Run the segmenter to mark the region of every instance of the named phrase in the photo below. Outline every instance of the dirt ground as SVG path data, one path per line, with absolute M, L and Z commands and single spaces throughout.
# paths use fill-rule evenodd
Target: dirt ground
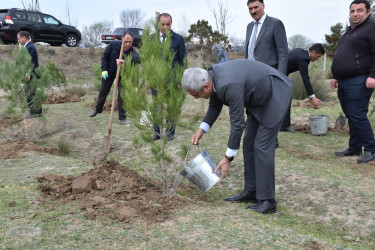
M 103 112 L 108 113 L 111 111 L 112 103 L 112 99 L 109 99 L 107 98 L 103 107 Z M 96 109 L 94 108 L 96 107 L 98 98 L 94 98 L 93 102 L 89 105 L 92 109 Z M 118 104 L 117 100 L 115 100 L 114 111 L 117 111 L 118 109 Z
M 125 166 L 121 165 L 116 161 L 106 161 L 108 162 L 94 163 L 93 169 L 78 176 L 69 176 L 66 178 L 52 174 L 36 176 L 39 183 L 38 187 L 41 191 L 44 197 L 47 197 L 65 202 L 79 201 L 83 215 L 89 219 L 93 219 L 99 217 L 107 217 L 129 223 L 139 220 L 149 223 L 167 221 L 171 212 L 180 207 L 191 203 L 194 200 L 184 197 L 165 195 L 162 194 L 162 184 L 153 181 L 148 178 L 141 176 L 135 171 Z M 178 187 L 187 191 L 191 194 L 192 187 L 183 184 Z
M 81 100 L 81 98 L 76 95 L 73 95 L 69 93 L 65 92 L 54 92 L 50 94 L 44 104 L 55 104 L 71 102 L 80 102 Z
M 50 147 L 39 146 L 36 142 L 30 141 L 13 141 L 11 142 L 2 142 L 0 145 L 0 160 L 11 159 L 22 157 L 22 154 L 26 152 L 48 153 L 49 154 L 58 155 L 59 153 L 58 149 Z

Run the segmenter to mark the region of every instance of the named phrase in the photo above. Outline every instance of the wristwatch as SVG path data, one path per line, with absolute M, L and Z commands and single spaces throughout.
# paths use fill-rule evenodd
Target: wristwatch
M 230 162 L 232 162 L 234 158 L 234 156 L 230 157 L 226 155 L 224 157 Z

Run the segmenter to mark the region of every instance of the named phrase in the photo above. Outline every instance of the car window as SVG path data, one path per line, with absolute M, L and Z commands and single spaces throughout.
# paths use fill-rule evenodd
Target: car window
M 26 13 L 24 12 L 15 12 L 15 16 L 19 19 L 24 20 L 26 20 Z
M 48 24 L 59 25 L 59 21 L 51 16 L 43 15 L 43 19 L 46 24 Z
M 143 32 L 143 30 L 138 30 L 139 35 L 142 36 Z
M 42 22 L 41 15 L 36 13 L 28 13 L 28 19 L 29 21 L 38 22 Z
M 122 34 L 127 30 L 124 28 L 116 28 L 113 32 L 113 34 Z

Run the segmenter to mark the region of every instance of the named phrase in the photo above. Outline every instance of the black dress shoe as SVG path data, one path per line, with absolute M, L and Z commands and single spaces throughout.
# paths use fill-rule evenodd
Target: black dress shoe
M 42 113 L 28 113 L 30 114 L 25 117 L 26 119 L 40 117 L 44 114 Z
M 281 132 L 285 132 L 296 133 L 296 131 L 292 129 L 292 128 L 288 126 L 288 127 L 281 128 L 280 131 Z
M 127 123 L 126 118 L 125 119 L 121 119 L 120 122 L 121 125 L 125 125 Z
M 344 149 L 346 150 L 341 151 L 337 151 L 336 150 L 335 155 L 340 157 L 351 156 L 359 156 L 363 153 L 361 152 L 350 151 L 349 148 Z
M 91 114 L 90 113 L 89 117 L 94 117 L 98 114 L 102 112 L 98 112 L 97 110 L 93 110 Z
M 160 139 L 160 137 L 155 131 L 152 137 L 152 141 L 153 139 L 155 141 Z
M 257 201 L 256 197 L 255 192 L 246 191 L 242 191 L 241 193 L 236 196 L 225 198 L 225 201 L 238 202 L 257 202 Z
M 266 200 L 263 200 L 251 206 L 246 207 L 246 209 L 250 209 L 256 212 L 258 212 L 264 214 L 271 213 L 275 213 L 276 211 L 277 203 L 276 201 L 272 202 L 272 203 Z
M 365 151 L 363 156 L 358 159 L 357 162 L 358 164 L 367 163 L 371 161 L 374 161 L 375 159 L 375 152 L 373 152 Z

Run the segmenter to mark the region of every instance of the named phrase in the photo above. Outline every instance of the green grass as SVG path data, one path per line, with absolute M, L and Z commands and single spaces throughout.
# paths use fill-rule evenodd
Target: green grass
M 280 148 L 276 152 L 276 198 L 278 202 L 278 213 L 269 215 L 256 214 L 243 208 L 249 205 L 223 202 L 225 197 L 235 194 L 243 189 L 243 169 L 242 148 L 231 165 L 228 177 L 217 184 L 208 192 L 201 195 L 202 201 L 191 204 L 174 212 L 169 220 L 162 223 L 146 224 L 139 222 L 126 225 L 121 222 L 106 218 L 90 220 L 84 217 L 78 203 L 63 203 L 43 199 L 37 188 L 36 176 L 40 174 L 77 175 L 93 168 L 92 162 L 103 150 L 103 137 L 107 134 L 109 114 L 104 113 L 89 119 L 90 106 L 98 92 L 93 91 L 86 94 L 84 102 L 48 105 L 49 111 L 46 115 L 46 126 L 35 126 L 32 131 L 40 145 L 55 147 L 61 137 L 75 144 L 73 153 L 65 157 L 33 152 L 23 152 L 19 158 L 0 161 L 0 249 L 128 249 L 265 249 L 374 249 L 375 233 L 375 163 L 356 165 L 356 157 L 338 158 L 333 156 L 333 151 L 346 148 L 349 135 L 329 133 L 324 137 L 301 133 L 279 133 Z M 132 147 L 132 138 L 138 131 L 132 124 L 120 125 L 115 113 L 111 143 L 112 148 L 109 158 L 114 159 L 148 177 L 155 178 L 155 167 L 149 157 L 150 153 L 148 147 L 143 145 L 137 150 Z M 221 118 L 201 140 L 200 150 L 207 149 L 216 162 L 220 161 L 225 153 L 229 132 L 228 108 L 224 108 Z M 180 146 L 190 142 L 192 132 L 178 127 L 175 140 L 168 144 L 168 151 L 172 155 L 175 171 L 181 171 L 184 159 L 178 156 Z M 187 96 L 182 119 L 187 120 L 191 118 L 183 116 L 200 110 L 201 101 Z M 323 106 L 323 112 L 330 116 L 331 126 L 341 110 L 339 104 L 331 102 Z M 313 109 L 292 106 L 292 120 L 298 117 L 308 118 Z M 9 137 L 6 131 L 0 131 L 0 142 Z M 199 152 L 192 146 L 189 159 Z M 375 125 L 375 116 L 370 116 L 370 122 Z M 0 114 L 4 111 L 0 105 Z M 180 191 L 181 196 L 187 195 Z M 205 110 L 208 104 L 205 100 Z

